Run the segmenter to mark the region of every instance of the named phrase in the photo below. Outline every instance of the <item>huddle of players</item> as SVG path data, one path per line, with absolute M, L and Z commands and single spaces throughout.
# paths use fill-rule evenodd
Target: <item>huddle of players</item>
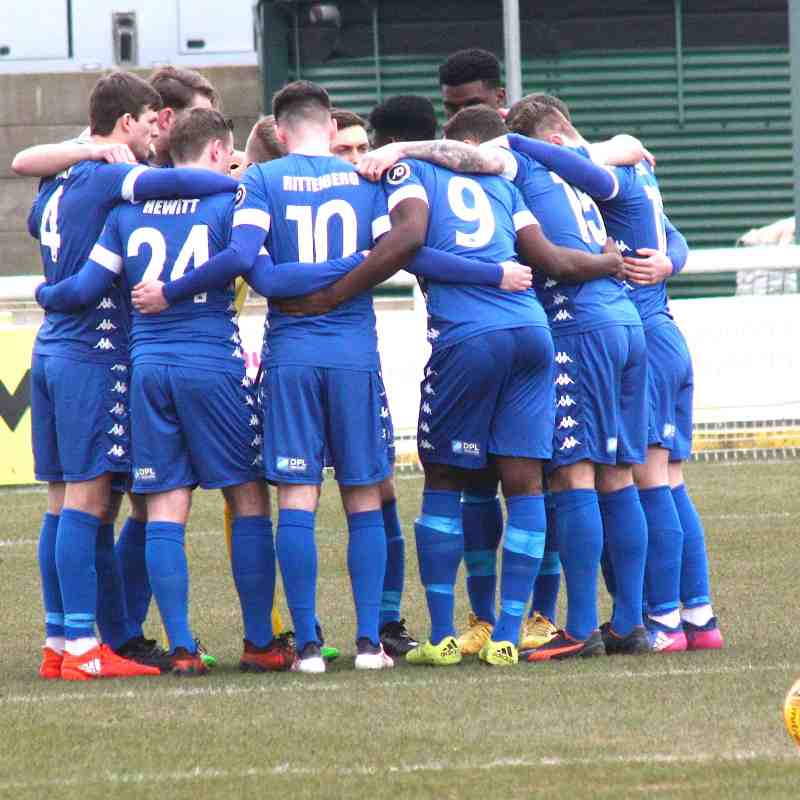
M 545 97 L 517 104 L 507 118 L 511 128 L 565 147 L 509 136 L 510 151 L 472 146 L 506 133 L 499 113 L 484 107 L 462 111 L 447 125 L 445 142 L 396 143 L 367 157 L 357 129 L 348 142 L 363 174 L 384 181 L 370 184 L 331 156 L 330 100 L 321 88 L 299 81 L 275 96 L 275 128 L 259 123 L 247 143 L 252 152 L 274 133 L 289 157 L 249 167 L 237 194 L 195 171 L 183 201 L 175 199 L 188 165 L 226 173 L 232 153 L 231 134 L 216 111 L 193 111 L 178 118 L 169 138 L 175 169 L 168 193 L 146 183 L 154 170 L 84 161 L 43 186 L 32 215 L 49 281 L 36 295 L 48 313 L 34 353 L 34 443 L 38 476 L 52 487 L 39 548 L 48 628 L 42 675 L 67 678 L 151 673 L 141 628 L 152 585 L 171 643 L 168 666 L 187 675 L 204 671 L 189 625 L 183 536 L 193 485 L 222 488 L 235 513 L 231 560 L 246 629 L 241 668 L 324 671 L 315 612 L 316 562 L 314 519 L 324 463 L 334 465 L 348 519 L 348 561 L 357 611 L 357 668 L 389 668 L 389 648 L 412 663 L 451 664 L 473 651 L 489 664 L 517 663 L 518 641 L 530 660 L 651 649 L 642 624 L 643 585 L 654 646 L 666 650 L 722 645 L 708 600 L 703 532 L 679 475 L 691 433 L 691 368 L 685 346 L 667 311 L 662 272 L 685 261 L 685 241 L 664 219 L 654 177 L 646 164 L 611 170 L 593 165 L 561 102 Z M 416 646 L 399 615 L 403 578 L 403 544 L 391 483 L 391 427 L 379 370 L 370 288 L 403 266 L 418 275 L 427 295 L 432 354 L 423 383 L 418 440 L 426 482 L 415 539 L 432 622 L 430 641 Z M 261 389 L 264 426 L 242 360 L 228 286 L 238 274 L 271 299 Z M 466 51 L 450 57 L 441 70 L 445 106 L 503 103 L 497 61 L 485 51 Z M 98 436 L 108 401 L 119 416 L 107 435 L 119 440 L 90 447 L 94 476 L 65 464 L 76 448 L 39 424 L 79 407 L 85 419 L 90 394 L 97 409 Z M 127 392 L 133 428 L 133 490 L 147 497 L 147 524 L 129 518 L 113 558 L 111 475 L 127 460 Z M 433 112 L 408 113 L 421 99 L 398 98 L 381 106 L 371 116 L 379 139 L 432 139 Z M 79 256 L 52 244 L 69 232 L 69 196 L 104 173 L 119 183 L 94 199 L 100 228 L 88 232 L 84 197 Z M 270 629 L 276 551 L 296 632 L 297 656 Z M 463 555 L 473 613 L 467 633 L 455 640 L 452 588 Z M 623 250 L 652 249 L 628 266 L 631 283 L 641 318 L 620 281 L 620 255 L 607 246 L 603 219 L 588 194 L 601 201 L 605 219 Z M 602 547 L 604 575 L 615 602 L 612 620 L 597 631 L 596 576 Z M 140 572 L 121 582 L 113 572 L 125 558 L 130 525 L 138 535 Z M 86 394 L 77 405 L 58 377 L 80 360 L 92 377 L 81 382 Z M 135 138 L 137 124 L 160 104 L 154 99 L 118 117 L 113 130 Z M 495 619 L 496 552 L 503 530 L 497 480 L 507 502 L 499 618 Z M 552 627 L 561 564 L 567 580 L 568 618 L 563 632 Z M 138 308 L 130 317 L 130 363 L 124 360 L 125 293 L 114 281 L 120 273 Z M 97 582 L 92 582 L 91 537 L 104 596 L 97 612 L 104 645 L 92 638 Z M 278 486 L 279 522 L 274 547 L 263 476 Z M 123 198 L 149 201 L 115 208 L 95 245 L 110 205 Z M 528 269 L 515 264 L 516 254 L 537 268 L 533 293 Z M 609 159 L 626 139 L 594 149 Z M 75 336 L 46 336 L 49 325 L 75 332 Z M 542 463 L 547 471 L 547 511 L 542 489 Z M 520 630 L 534 584 L 531 615 Z M 44 465 L 55 450 L 60 469 Z M 128 648 L 139 663 L 117 657 Z

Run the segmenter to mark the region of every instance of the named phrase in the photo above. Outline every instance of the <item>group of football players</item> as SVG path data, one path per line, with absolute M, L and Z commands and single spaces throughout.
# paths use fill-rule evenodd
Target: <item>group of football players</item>
M 453 53 L 439 69 L 446 123 L 440 140 L 434 108 L 427 98 L 399 95 L 374 108 L 368 122 L 352 112 L 333 108 L 325 88 L 302 80 L 275 94 L 272 115 L 255 124 L 240 158 L 214 88 L 196 72 L 167 66 L 146 81 L 121 71 L 99 79 L 90 98 L 88 135 L 66 143 L 32 147 L 15 156 L 14 170 L 43 178 L 28 223 L 39 242 L 45 277 L 35 296 L 46 313 L 34 347 L 32 371 L 33 446 L 37 479 L 49 482 L 38 552 L 47 629 L 40 676 L 70 680 L 208 671 L 207 661 L 190 626 L 184 537 L 194 487 L 221 488 L 232 514 L 231 565 L 243 615 L 242 671 L 325 672 L 323 634 L 316 612 L 317 561 L 315 519 L 324 467 L 334 468 L 348 527 L 347 561 L 356 613 L 356 669 L 386 669 L 400 656 L 410 664 L 455 665 L 467 654 L 497 666 L 575 657 L 720 648 L 723 641 L 711 606 L 704 529 L 684 483 L 681 465 L 691 451 L 693 378 L 689 351 L 668 310 L 665 281 L 685 265 L 688 245 L 664 214 L 651 154 L 632 136 L 589 144 L 573 125 L 568 107 L 553 95 L 530 94 L 506 110 L 498 60 L 484 49 Z M 430 616 L 430 637 L 417 643 L 401 617 L 405 554 L 393 480 L 393 434 L 378 350 L 371 289 L 402 268 L 416 275 L 426 299 L 431 356 L 422 377 L 417 442 L 425 483 L 414 538 Z M 246 374 L 236 319 L 235 279 L 269 299 L 260 376 L 254 383 Z M 271 622 L 278 559 L 294 636 L 275 635 Z M 469 625 L 457 635 L 453 592 L 461 560 L 466 565 Z M 170 646 L 163 651 L 142 629 L 154 594 Z M 599 570 L 614 604 L 609 621 L 598 624 Z M 566 621 L 555 627 L 561 570 L 566 584 Z M 115 544 L 114 524 L 126 489 L 131 509 Z M 267 484 L 277 486 L 278 518 L 274 537 Z M 500 588 L 497 602 L 497 555 L 502 541 Z

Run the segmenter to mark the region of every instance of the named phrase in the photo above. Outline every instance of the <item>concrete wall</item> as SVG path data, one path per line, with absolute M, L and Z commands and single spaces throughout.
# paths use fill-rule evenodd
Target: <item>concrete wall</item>
M 37 180 L 16 177 L 11 171 L 10 164 L 15 153 L 29 145 L 60 141 L 77 135 L 87 125 L 88 99 L 99 72 L 31 75 L 0 75 L 0 276 L 41 273 L 38 247 L 26 230 L 26 219 L 37 188 Z M 221 94 L 224 113 L 234 119 L 237 147 L 243 147 L 249 129 L 260 114 L 260 90 L 257 67 L 207 67 L 201 71 L 216 87 Z

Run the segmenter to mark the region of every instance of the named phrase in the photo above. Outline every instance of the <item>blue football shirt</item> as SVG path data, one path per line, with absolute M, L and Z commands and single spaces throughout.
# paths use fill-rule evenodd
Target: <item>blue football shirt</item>
M 611 199 L 600 203 L 609 233 L 615 240 L 623 256 L 643 257 L 637 253 L 639 248 L 651 248 L 666 254 L 667 244 L 662 197 L 653 169 L 649 163 L 643 161 L 634 166 L 613 168 L 619 183 L 619 192 Z M 644 286 L 629 284 L 630 296 L 635 304 L 646 327 L 666 319 L 671 319 L 665 281 L 654 285 Z
M 253 225 L 265 229 L 267 250 L 275 263 L 307 262 L 311 271 L 315 264 L 370 248 L 376 239 L 390 227 L 382 187 L 360 177 L 352 165 L 332 156 L 310 156 L 293 154 L 270 162 L 253 165 L 245 173 L 234 217 L 234 225 Z M 328 314 L 308 317 L 286 315 L 270 307 L 262 357 L 267 366 L 288 364 L 368 370 L 379 369 L 376 327 L 371 292 L 365 292 L 342 304 Z
M 430 207 L 426 245 L 432 248 L 479 260 L 497 263 L 516 259 L 516 231 L 537 222 L 514 185 L 499 176 L 458 174 L 427 162 L 411 159 L 397 163 L 384 178 L 389 210 L 407 198 L 421 199 Z M 547 318 L 533 290 L 512 293 L 496 287 L 420 280 L 428 311 L 428 337 L 435 351 L 487 331 L 527 326 L 547 327 Z
M 590 197 L 567 183 L 559 176 L 525 154 L 512 151 L 507 159 L 509 166 L 506 175 L 520 190 L 525 203 L 539 221 L 546 236 L 555 244 L 596 254 L 600 253 L 607 237 L 603 219 L 598 208 Z M 611 325 L 642 325 L 635 307 L 628 297 L 625 284 L 612 277 L 604 277 L 582 283 L 557 282 L 538 271 L 534 271 L 534 285 L 548 316 L 553 335 L 587 332 Z
M 43 182 L 33 205 L 28 221 L 29 232 L 38 238 L 45 279 L 49 285 L 76 274 L 83 265 L 102 230 L 109 212 L 120 200 L 132 198 L 136 177 L 147 167 L 124 164 L 109 164 L 93 161 L 81 161 L 69 169 Z M 78 313 L 46 312 L 34 345 L 34 354 L 106 361 L 127 360 L 127 303 L 118 285 L 113 285 L 94 306 Z
M 90 259 L 122 275 L 127 292 L 139 282 L 155 280 L 169 282 L 192 270 L 199 268 L 229 244 L 234 201 L 230 192 L 197 199 L 150 200 L 136 205 L 124 204 L 113 210 L 98 243 L 91 251 Z M 243 358 L 233 302 L 233 284 L 221 289 L 215 289 L 178 302 L 157 314 L 145 315 L 133 310 L 131 318 L 130 351 L 132 362 L 196 367 L 210 370 L 240 373 L 243 368 Z

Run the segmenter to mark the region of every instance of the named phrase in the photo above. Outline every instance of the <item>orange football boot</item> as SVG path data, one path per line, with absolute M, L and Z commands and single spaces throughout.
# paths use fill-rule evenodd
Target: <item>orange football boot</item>
M 156 667 L 148 666 L 123 658 L 112 651 L 107 645 L 100 644 L 80 656 L 73 656 L 65 651 L 61 671 L 61 677 L 65 680 L 88 680 L 96 678 L 120 678 L 154 676 L 160 675 L 160 670 Z
M 64 655 L 46 646 L 42 648 L 42 661 L 39 670 L 39 677 L 46 679 L 61 679 L 62 665 Z

